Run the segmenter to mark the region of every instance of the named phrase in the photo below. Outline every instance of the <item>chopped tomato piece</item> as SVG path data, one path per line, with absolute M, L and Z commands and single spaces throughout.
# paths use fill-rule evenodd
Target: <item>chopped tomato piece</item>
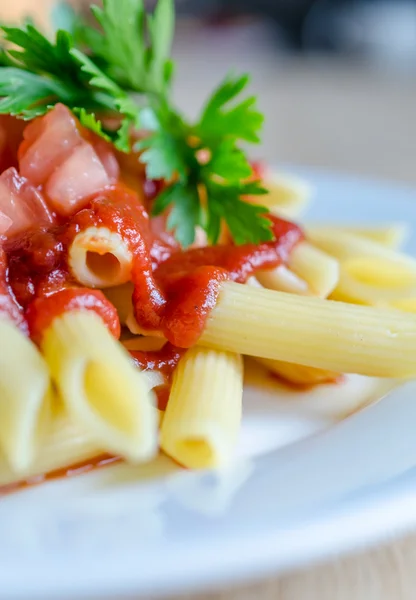
M 11 227 L 13 223 L 12 219 L 9 217 L 4 213 L 0 211 L 0 236 L 3 236 Z
M 17 158 L 17 153 L 19 145 L 23 137 L 23 131 L 26 126 L 25 122 L 16 118 L 6 115 L 0 115 L 0 173 L 12 166 L 16 167 L 18 163 Z
M 68 215 L 73 214 L 86 206 L 91 195 L 106 187 L 111 183 L 108 175 L 92 146 L 84 141 L 75 148 L 71 154 L 55 171 L 49 179 L 45 187 L 45 194 L 50 204 L 59 215 Z
M 20 173 L 37 186 L 45 183 L 52 174 L 82 141 L 77 121 L 68 108 L 59 104 L 41 119 L 37 119 L 27 126 L 24 132 L 24 142 L 19 151 L 19 159 Z
M 44 200 L 39 191 L 35 188 L 23 177 L 18 174 L 15 168 L 12 167 L 3 172 L 0 176 L 0 235 L 5 235 L 9 238 L 24 232 L 34 227 L 38 227 L 45 224 L 52 224 L 54 221 L 53 216 L 48 209 Z
M 119 180 L 120 170 L 119 164 L 110 144 L 103 139 L 97 136 L 93 136 L 95 137 L 92 142 L 94 149 L 102 164 L 108 176 L 111 180 L 115 181 Z

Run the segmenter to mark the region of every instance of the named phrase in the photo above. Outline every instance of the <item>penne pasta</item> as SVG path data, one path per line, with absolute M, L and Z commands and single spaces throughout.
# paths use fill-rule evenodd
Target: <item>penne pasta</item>
M 305 281 L 308 285 L 310 294 L 325 298 L 334 290 L 339 280 L 339 265 L 338 261 L 323 251 L 305 241 L 298 244 L 293 250 L 289 258 L 288 266 L 297 276 Z
M 153 399 L 143 374 L 133 366 L 128 355 L 122 347 L 111 335 L 101 320 L 95 313 L 86 311 L 73 311 L 54 319 L 51 326 L 45 331 L 41 347 L 63 401 L 73 419 L 89 432 L 98 445 L 107 451 L 119 454 L 131 461 L 145 460 L 153 456 L 157 447 L 157 412 L 153 404 Z
M 281 265 L 273 269 L 262 269 L 256 272 L 256 278 L 262 286 L 269 289 L 303 295 L 308 294 L 326 298 L 335 288 L 339 279 L 339 264 L 337 260 L 303 240 L 291 252 L 287 266 Z
M 0 336 L 2 348 L 0 352 L 0 446 L 11 468 L 17 472 L 22 472 L 31 465 L 40 446 L 47 427 L 51 409 L 52 394 L 50 374 L 47 365 L 36 346 L 16 327 L 8 321 L 0 320 Z
M 256 272 L 256 280 L 264 287 L 272 290 L 281 291 L 302 295 L 309 294 L 309 287 L 305 280 L 302 279 L 287 267 L 282 265 L 273 269 L 263 269 Z
M 70 417 L 61 404 L 57 403 L 52 412 L 52 417 L 38 452 L 30 464 L 19 470 L 19 478 L 29 480 L 60 469 L 65 469 L 103 454 L 104 450 L 92 438 L 88 431 Z M 10 467 L 5 460 L 0 457 L 0 486 L 11 484 L 16 481 L 16 469 Z
M 331 383 L 336 382 L 341 375 L 332 371 L 291 363 L 261 358 L 256 358 L 255 360 L 267 368 L 272 373 L 292 384 L 298 386 L 311 386 L 326 383 Z
M 274 172 L 266 174 L 264 184 L 269 193 L 265 195 L 250 197 L 250 202 L 260 204 L 268 208 L 271 214 L 280 217 L 289 218 L 298 218 L 306 209 L 310 201 L 312 194 L 312 189 L 306 182 L 292 175 Z
M 72 274 L 78 282 L 88 287 L 97 288 L 106 288 L 116 286 L 128 282 L 131 274 L 132 254 L 127 244 L 117 232 L 113 232 L 105 227 L 89 227 L 75 236 L 70 246 L 68 256 L 68 263 Z
M 121 324 L 126 324 L 129 319 L 132 315 L 133 311 L 132 297 L 134 286 L 130 281 L 122 285 L 104 289 L 103 292 L 106 297 L 116 308 Z
M 402 298 L 416 295 L 416 261 L 412 258 L 351 233 L 329 230 L 325 228 L 313 228 L 307 230 L 308 238 L 321 249 L 336 257 L 340 262 L 341 267 L 339 283 L 332 294 L 332 299 L 364 304 L 384 306 Z
M 410 228 L 408 224 L 403 222 L 397 222 L 384 225 L 370 225 L 366 226 L 348 225 L 344 226 L 336 224 L 330 224 L 310 226 L 311 229 L 316 228 L 320 230 L 327 230 L 333 232 L 349 233 L 364 238 L 382 245 L 393 250 L 399 250 L 408 239 L 410 232 Z
M 206 326 L 199 343 L 205 346 L 248 355 L 306 365 L 341 373 L 354 373 L 382 377 L 410 377 L 416 375 L 416 317 L 396 310 L 351 305 L 307 296 L 297 296 L 281 292 L 252 288 L 227 281 L 222 287 L 217 303 L 207 320 Z
M 204 468 L 217 467 L 229 461 L 237 439 L 241 420 L 243 381 L 243 367 L 241 357 L 237 354 L 219 350 L 212 350 L 204 348 L 192 348 L 185 354 L 175 372 L 170 397 L 161 427 L 161 447 L 164 452 L 184 466 L 190 468 Z

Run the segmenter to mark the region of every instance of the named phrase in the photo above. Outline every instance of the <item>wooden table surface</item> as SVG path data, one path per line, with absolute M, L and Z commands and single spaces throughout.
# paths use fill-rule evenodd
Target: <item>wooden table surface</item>
M 175 53 L 180 60 L 176 93 L 178 104 L 188 112 L 195 112 L 208 91 L 230 67 L 240 70 L 248 70 L 253 73 L 253 89 L 260 94 L 262 107 L 267 117 L 263 147 L 257 152 L 271 161 L 300 163 L 416 184 L 416 72 L 390 70 L 382 65 L 376 66 L 318 58 L 300 59 L 282 59 L 272 50 L 265 34 L 250 26 L 239 31 L 208 32 L 196 30 L 189 25 L 181 27 Z M 199 595 L 180 596 L 201 600 L 409 600 L 416 598 L 416 535 L 410 532 L 377 548 L 343 558 L 335 556 L 324 565 L 315 565 L 301 571 L 236 588 Z M 15 17 L 35 5 L 38 11 L 52 4 L 51 0 L 16 0 L 0 7 L 0 18 Z

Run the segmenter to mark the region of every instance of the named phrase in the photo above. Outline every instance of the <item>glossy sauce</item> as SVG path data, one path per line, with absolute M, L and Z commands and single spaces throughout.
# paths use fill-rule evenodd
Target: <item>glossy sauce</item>
M 169 400 L 171 389 L 171 384 L 163 384 L 153 389 L 154 394 L 155 393 L 157 401 L 157 406 L 158 410 L 163 412 L 166 410 Z
M 129 351 L 136 366 L 143 370 L 156 371 L 160 372 L 169 381 L 174 371 L 185 351 L 186 350 L 174 346 L 168 342 L 160 350 L 154 351 L 139 351 L 131 350 Z
M 239 246 L 217 246 L 193 249 L 174 253 L 159 266 L 155 271 L 151 271 L 148 257 L 140 252 L 136 254 L 132 277 L 134 285 L 133 302 L 137 322 L 145 330 L 161 330 L 166 338 L 174 345 L 184 348 L 190 347 L 196 343 L 203 331 L 208 315 L 216 303 L 222 282 L 229 280 L 243 283 L 259 269 L 276 267 L 286 261 L 295 245 L 303 239 L 303 233 L 297 225 L 275 217 L 270 217 L 276 240 L 256 245 L 250 244 Z
M 8 279 L 8 272 L 7 257 L 0 245 L 0 318 L 5 318 L 10 320 L 25 332 L 27 332 L 27 325 L 21 308 L 18 304 L 12 290 L 11 290 Z
M 87 288 L 65 288 L 46 296 L 39 296 L 29 305 L 26 315 L 28 325 L 31 338 L 37 343 L 41 342 L 43 334 L 51 324 L 54 319 L 68 312 L 79 310 L 85 310 L 92 311 L 99 315 L 110 331 L 117 340 L 120 336 L 120 324 L 117 312 L 114 306 L 109 302 L 101 291 L 97 290 L 91 290 Z

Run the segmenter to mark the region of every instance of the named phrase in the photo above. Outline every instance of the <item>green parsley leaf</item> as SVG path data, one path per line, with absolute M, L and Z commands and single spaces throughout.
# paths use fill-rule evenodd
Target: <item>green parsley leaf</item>
M 252 173 L 252 168 L 249 163 L 246 156 L 243 151 L 236 146 L 233 139 L 228 138 L 221 141 L 212 152 L 212 156 L 210 161 L 207 166 L 211 175 L 215 175 L 231 182 L 235 183 L 245 179 L 249 178 Z
M 74 106 L 73 111 L 78 118 L 81 124 L 95 133 L 107 141 L 111 141 L 111 137 L 103 128 L 102 122 L 97 119 L 94 113 L 90 113 L 86 111 L 83 107 L 79 108 Z
M 50 99 L 58 97 L 62 98 L 67 98 L 67 89 L 58 82 L 46 79 L 36 74 L 14 67 L 2 67 L 0 71 L 0 114 L 10 114 L 14 116 L 20 116 L 25 119 L 31 119 L 42 114 L 46 113 L 49 107 Z
M 186 181 L 190 167 L 197 164 L 194 153 L 187 144 L 187 139 L 189 128 L 179 114 L 169 108 L 166 104 L 162 104 L 156 110 L 144 109 L 140 116 L 141 125 L 153 130 L 153 133 L 136 144 L 135 149 L 143 152 L 140 158 L 141 162 L 146 165 L 147 176 L 151 179 L 162 179 L 171 180 L 176 174 L 182 182 Z
M 4 34 L 4 39 L 18 46 L 21 50 L 10 49 L 7 54 L 16 61 L 16 65 L 29 71 L 35 73 L 53 75 L 69 83 L 73 74 L 77 72 L 77 66 L 69 52 L 72 42 L 70 34 L 64 31 L 58 31 L 56 37 L 56 43 L 53 44 L 31 24 L 27 24 L 22 28 L 8 27 L 4 26 L 1 28 Z
M 179 183 L 170 186 L 159 195 L 156 201 L 153 212 L 155 214 L 160 214 L 170 206 L 170 210 L 167 221 L 167 228 L 174 231 L 176 239 L 185 247 L 191 245 L 195 238 L 195 227 L 201 223 L 201 209 L 199 196 L 196 189 Z
M 86 38 L 89 42 L 92 53 L 96 56 L 105 61 L 110 76 L 121 85 L 137 92 L 148 94 L 163 94 L 172 74 L 172 64 L 169 58 L 170 54 L 174 27 L 174 12 L 172 0 L 159 0 L 153 16 L 146 17 L 143 0 L 104 0 L 102 8 L 93 5 L 91 9 L 96 19 L 101 26 L 103 33 L 98 35 L 93 29 L 88 32 Z
M 183 246 L 192 243 L 197 225 L 204 227 L 212 244 L 218 240 L 222 223 L 226 223 L 236 243 L 255 242 L 271 239 L 272 235 L 266 209 L 246 202 L 245 195 L 265 193 L 257 182 L 246 183 L 253 172 L 240 142 L 258 143 L 263 117 L 257 110 L 255 96 L 241 97 L 249 82 L 248 75 L 227 77 L 212 94 L 196 124 L 189 123 L 175 108 L 169 95 L 174 66 L 170 56 L 174 27 L 173 0 L 159 0 L 152 16 L 145 13 L 144 0 L 103 0 L 103 7 L 91 7 L 100 29 L 90 27 L 67 6 L 61 4 L 54 14 L 56 34 L 54 40 L 50 40 L 31 23 L 27 22 L 20 27 L 0 27 L 9 46 L 5 49 L 0 48 L 0 113 L 7 113 L 26 119 L 42 115 L 60 101 L 73 110 L 82 124 L 124 152 L 131 152 L 133 130 L 138 129 L 148 134 L 135 144 L 134 150 L 140 153 L 139 160 L 145 164 L 148 178 L 164 179 L 167 186 L 152 208 L 155 214 L 168 210 L 168 223 Z M 99 116 L 109 114 L 118 118 L 118 130 L 107 130 Z
M 249 78 L 246 74 L 238 78 L 227 77 L 215 91 L 206 105 L 196 130 L 199 135 L 208 139 L 217 137 L 221 139 L 225 137 L 232 137 L 252 143 L 258 143 L 260 139 L 258 133 L 264 121 L 263 115 L 255 108 L 256 100 L 254 96 L 248 98 L 239 104 L 230 107 L 230 103 L 245 89 L 249 82 Z
M 212 216 L 207 231 L 210 242 L 214 244 L 218 241 L 219 231 L 219 220 L 224 219 L 236 244 L 240 245 L 249 242 L 256 244 L 263 241 L 269 241 L 273 239 L 273 234 L 270 227 L 271 223 L 267 216 L 268 209 L 262 206 L 252 204 L 241 199 L 245 195 L 264 194 L 268 192 L 256 182 L 247 184 L 230 186 L 225 186 L 211 183 L 207 186 L 209 211 Z

